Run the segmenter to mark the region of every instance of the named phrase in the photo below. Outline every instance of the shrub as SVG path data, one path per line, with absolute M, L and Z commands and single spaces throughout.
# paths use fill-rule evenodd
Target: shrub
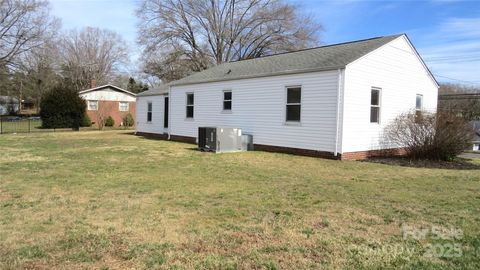
M 436 113 L 429 113 L 425 112 L 419 113 L 411 112 L 402 114 L 395 119 L 392 123 L 385 128 L 384 136 L 385 142 L 388 146 L 403 147 L 406 151 L 408 156 L 414 159 L 447 160 L 451 160 L 466 149 L 471 143 L 473 132 L 470 124 L 463 118 L 459 115 L 444 111 Z
M 106 119 L 105 124 L 105 126 L 109 127 L 113 127 L 115 124 L 115 123 L 114 119 L 110 116 Z
M 40 105 L 40 115 L 42 119 L 42 126 L 45 128 L 72 128 L 78 130 L 81 124 L 86 108 L 86 103 L 78 94 L 78 93 L 62 85 L 58 85 L 43 95 Z
M 85 112 L 82 119 L 81 126 L 82 127 L 90 127 L 92 126 L 92 122 L 90 118 L 86 112 Z
M 123 125 L 126 127 L 132 127 L 134 124 L 134 120 L 132 115 L 130 114 L 132 113 L 127 113 L 123 118 Z

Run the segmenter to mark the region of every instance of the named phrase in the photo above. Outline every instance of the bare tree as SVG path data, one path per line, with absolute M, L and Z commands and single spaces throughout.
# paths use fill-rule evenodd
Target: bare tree
M 94 119 L 91 119 L 96 123 L 97 127 L 99 130 L 103 130 L 106 124 L 106 122 L 112 111 L 114 106 L 113 104 L 115 104 L 113 102 L 101 101 L 102 97 L 98 102 L 98 107 L 96 111 L 94 111 Z
M 440 84 L 440 93 L 439 97 L 438 104 L 439 109 L 460 115 L 467 120 L 480 120 L 480 87 L 469 86 L 458 84 Z
M 121 65 L 128 62 L 127 45 L 120 35 L 112 31 L 98 28 L 86 27 L 80 31 L 72 30 L 65 36 L 62 42 L 61 49 L 63 75 L 72 86 L 77 90 L 81 90 L 89 87 L 92 80 L 96 80 L 97 82 L 102 84 L 108 82 Z
M 322 26 L 313 21 L 310 17 L 300 13 L 298 8 L 281 0 L 205 0 L 201 1 L 185 0 L 143 0 L 138 8 L 137 13 L 140 18 L 138 43 L 143 46 L 143 58 L 146 63 L 146 71 L 157 75 L 165 81 L 169 81 L 180 78 L 194 71 L 200 71 L 214 65 L 230 61 L 252 58 L 275 53 L 296 50 L 318 44 L 318 33 Z
M 47 1 L 27 0 L 0 0 L 0 64 L 5 65 L 10 67 L 15 64 L 15 60 L 24 53 L 32 49 L 43 45 L 45 41 L 50 38 L 55 34 L 55 30 L 58 29 L 59 23 L 58 19 L 51 17 L 49 13 L 49 5 Z
M 41 47 L 35 48 L 25 54 L 21 61 L 20 68 L 17 72 L 21 72 L 25 74 L 25 79 L 24 83 L 26 91 L 23 93 L 25 97 L 32 99 L 38 112 L 40 102 L 43 95 L 50 90 L 52 90 L 62 79 L 59 74 L 60 68 L 58 49 L 58 44 L 53 40 L 46 41 Z

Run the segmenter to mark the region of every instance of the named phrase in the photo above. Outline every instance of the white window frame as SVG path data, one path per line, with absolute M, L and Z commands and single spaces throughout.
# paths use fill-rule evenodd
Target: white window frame
M 382 88 L 378 87 L 371 87 L 370 90 L 369 101 L 370 99 L 369 116 L 369 120 L 370 124 L 374 124 L 377 125 L 381 123 L 381 118 L 382 94 Z M 371 99 L 373 90 L 377 90 L 378 92 L 378 105 L 372 105 Z M 371 112 L 373 107 L 379 108 L 378 109 L 378 111 L 377 122 L 372 122 L 371 119 Z
M 119 103 L 119 111 L 125 112 L 129 111 L 129 102 L 121 101 Z M 125 109 L 122 109 L 122 104 L 126 104 Z
M 147 101 L 147 116 L 146 121 L 147 123 L 151 123 L 153 119 L 153 102 L 151 101 Z M 149 121 L 148 117 L 149 113 L 151 116 Z
M 193 120 L 194 119 L 195 111 L 195 96 L 194 92 L 188 92 L 186 93 L 185 94 L 185 119 L 189 120 Z M 191 117 L 190 118 L 187 114 L 187 109 L 188 107 L 192 107 L 193 109 L 193 113 Z M 188 104 L 188 95 L 193 95 L 193 104 Z
M 415 110 L 416 112 L 420 112 L 423 111 L 424 105 L 423 107 L 423 103 L 424 97 L 423 99 L 423 94 L 416 94 L 415 99 Z M 417 108 L 417 97 L 420 97 L 420 108 Z
M 222 112 L 227 113 L 231 113 L 233 109 L 233 91 L 231 89 L 227 89 L 222 91 Z M 231 96 L 229 100 L 227 99 L 225 99 L 225 93 L 229 93 L 228 92 L 232 95 Z M 225 102 L 230 102 L 230 109 L 225 109 Z
M 87 109 L 90 111 L 98 111 L 98 108 L 99 104 L 98 100 L 87 100 Z M 95 108 L 93 109 L 91 105 L 92 104 L 94 103 L 95 104 Z
M 290 125 L 297 126 L 301 125 L 302 119 L 303 105 L 302 107 L 303 99 L 303 89 L 302 85 L 289 85 L 284 87 L 284 97 L 285 101 L 284 110 L 284 121 L 285 125 Z M 300 107 L 300 117 L 299 121 L 294 121 L 288 120 L 287 122 L 287 113 L 288 113 L 287 109 L 288 105 L 299 105 Z M 288 103 L 288 89 L 292 89 L 290 88 L 300 88 L 300 103 Z

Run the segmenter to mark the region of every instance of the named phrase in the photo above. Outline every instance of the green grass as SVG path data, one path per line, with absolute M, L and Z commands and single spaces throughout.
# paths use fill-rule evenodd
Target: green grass
M 249 152 L 226 154 L 214 154 L 195 151 L 194 145 L 147 139 L 119 131 L 44 133 L 0 136 L 0 269 L 226 269 L 414 269 L 480 269 L 480 175 L 478 170 L 424 169 L 365 162 L 345 162 L 262 152 Z M 422 239 L 402 238 L 402 225 L 423 228 L 459 229 L 464 233 L 460 239 L 448 240 L 436 239 L 431 235 Z M 451 245 L 460 245 L 462 253 L 459 257 L 446 256 L 426 257 L 430 245 Z
M 1 124 L 1 129 L 2 133 L 24 133 L 29 132 L 44 131 L 46 131 L 41 129 L 42 122 L 38 120 L 33 120 L 23 119 L 19 121 L 15 121 L 11 122 L 7 121 L 5 117 Z

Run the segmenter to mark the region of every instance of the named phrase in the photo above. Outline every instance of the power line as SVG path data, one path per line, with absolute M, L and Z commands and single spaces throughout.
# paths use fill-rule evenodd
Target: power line
M 469 81 L 457 79 L 449 77 L 436 74 L 433 74 L 437 77 L 445 78 L 450 80 L 466 83 L 476 85 L 480 85 L 480 81 Z

